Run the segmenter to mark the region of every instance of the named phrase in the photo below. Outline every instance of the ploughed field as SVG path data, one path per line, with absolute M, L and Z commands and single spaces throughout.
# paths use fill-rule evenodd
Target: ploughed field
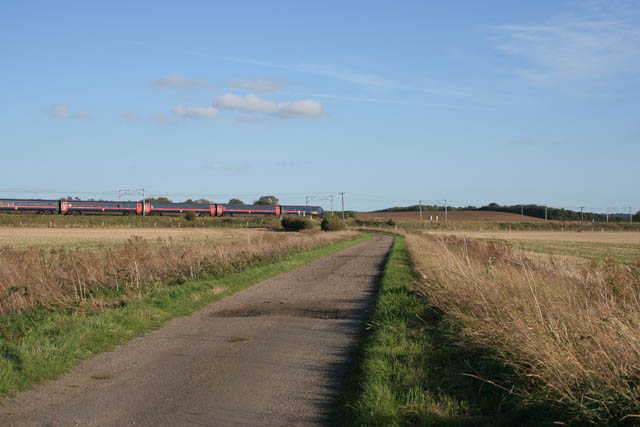
M 449 211 L 446 218 L 450 221 L 484 221 L 507 222 L 509 221 L 518 222 L 522 219 L 520 215 L 506 212 L 478 211 Z M 361 212 L 357 213 L 357 219 L 367 219 L 420 220 L 420 212 Z M 438 216 L 438 221 L 445 221 L 445 211 L 423 211 L 422 215 L 422 219 L 428 221 L 431 215 L 434 221 L 436 216 Z M 538 218 L 528 216 L 524 216 L 524 221 L 530 222 L 539 221 L 545 221 Z
M 181 228 L 108 228 L 104 229 L 98 228 L 34 228 L 0 228 L 0 246 L 10 246 L 14 248 L 21 248 L 35 246 L 61 246 L 90 247 L 105 244 L 109 245 L 123 242 L 135 236 L 148 240 L 162 239 L 193 240 L 204 240 L 216 242 L 245 241 L 261 234 L 263 231 L 244 229 Z

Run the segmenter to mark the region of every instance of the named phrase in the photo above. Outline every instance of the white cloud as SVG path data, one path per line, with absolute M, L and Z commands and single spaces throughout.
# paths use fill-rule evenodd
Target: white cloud
M 269 114 L 275 114 L 278 110 L 278 106 L 276 102 L 264 100 L 255 95 L 250 93 L 244 98 L 234 94 L 231 93 L 216 97 L 213 101 L 213 106 L 221 109 L 225 109 L 241 111 L 249 113 L 257 112 Z
M 49 111 L 49 115 L 54 118 L 63 119 L 74 119 L 91 120 L 95 117 L 88 113 L 83 113 L 69 114 L 69 104 L 52 104 Z
M 284 70 L 318 76 L 348 83 L 377 91 L 383 90 L 390 91 L 403 91 L 422 94 L 436 95 L 446 97 L 467 98 L 476 100 L 485 103 L 487 98 L 494 98 L 502 95 L 475 88 L 460 86 L 424 77 L 420 78 L 415 84 L 408 84 L 406 79 L 395 79 L 372 73 L 366 73 L 347 69 L 343 67 L 309 63 L 293 64 L 280 63 L 249 58 L 223 56 L 211 54 L 207 52 L 181 49 L 172 49 L 148 43 L 136 42 L 135 45 L 149 49 L 159 50 L 165 52 L 185 54 L 198 57 L 211 58 L 216 60 L 256 66 L 278 70 Z M 468 109 L 468 105 L 458 105 L 442 104 L 447 108 Z M 480 107 L 473 107 L 470 109 L 483 109 Z M 253 92 L 260 92 L 254 88 Z M 426 105 L 430 107 L 439 105 Z
M 202 80 L 194 79 L 178 75 L 169 75 L 153 81 L 149 82 L 149 86 L 153 88 L 174 88 L 172 87 L 180 88 L 203 89 L 210 88 L 210 85 L 206 82 Z
M 298 119 L 318 117 L 322 117 L 324 114 L 321 104 L 313 100 L 302 100 L 302 101 L 282 103 L 283 104 L 278 104 L 278 111 L 276 115 L 281 118 Z
M 601 2 L 599 7 L 589 7 L 579 8 L 571 14 L 543 23 L 527 25 L 502 25 L 495 28 L 498 34 L 497 48 L 503 52 L 523 59 L 525 64 L 521 69 L 515 70 L 516 74 L 534 83 L 547 84 L 559 81 L 565 82 L 574 80 L 591 81 L 622 75 L 635 75 L 640 65 L 640 21 L 637 13 Z
M 201 119 L 202 118 L 215 118 L 219 114 L 219 110 L 213 107 L 208 107 L 186 106 L 188 107 L 181 106 L 177 106 L 172 109 L 172 113 L 177 116 L 183 118 Z
M 260 77 L 262 78 L 244 79 L 234 79 L 227 81 L 230 86 L 242 89 L 249 91 L 260 92 L 271 92 L 279 90 L 283 85 L 283 81 L 280 79 L 268 77 Z
M 304 100 L 293 102 L 279 103 L 262 99 L 254 94 L 249 94 L 245 97 L 241 97 L 237 95 L 229 93 L 215 98 L 213 101 L 213 106 L 220 109 L 240 111 L 246 113 L 262 113 L 281 118 L 292 119 L 298 119 L 317 118 L 325 116 L 322 105 L 316 101 L 312 100 Z

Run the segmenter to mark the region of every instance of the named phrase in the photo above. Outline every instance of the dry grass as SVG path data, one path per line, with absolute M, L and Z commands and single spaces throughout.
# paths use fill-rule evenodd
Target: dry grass
M 432 305 L 443 312 L 461 328 L 461 338 L 468 343 L 494 348 L 505 363 L 511 366 L 522 382 L 539 390 L 534 397 L 554 400 L 577 410 L 580 416 L 597 423 L 630 420 L 640 412 L 640 265 L 624 266 L 611 261 L 576 264 L 570 257 L 534 256 L 522 250 L 499 243 L 474 241 L 456 237 L 415 233 L 407 236 L 410 251 L 416 267 L 424 279 L 420 286 Z
M 142 294 L 162 281 L 179 284 L 190 278 L 208 277 L 235 271 L 263 262 L 279 260 L 291 252 L 309 249 L 339 241 L 356 234 L 346 231 L 331 233 L 310 232 L 300 233 L 247 233 L 246 238 L 238 241 L 184 240 L 168 239 L 147 240 L 136 236 L 119 245 L 99 247 L 90 251 L 79 248 L 58 247 L 17 249 L 6 247 L 0 249 L 0 315 L 48 305 L 76 307 L 88 304 L 94 305 L 113 304 L 113 299 L 107 296 L 114 293 Z

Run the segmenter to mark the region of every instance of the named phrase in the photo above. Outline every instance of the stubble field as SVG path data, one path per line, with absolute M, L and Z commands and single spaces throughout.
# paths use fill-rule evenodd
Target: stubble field
M 0 228 L 0 247 L 5 246 L 16 248 L 22 248 L 34 246 L 59 246 L 88 247 L 121 243 L 126 241 L 134 236 L 138 236 L 146 240 L 166 239 L 189 240 L 205 240 L 213 242 L 245 241 L 253 236 L 260 237 L 265 231 L 252 229 L 181 228 L 108 228 L 104 229 L 98 228 L 45 228 L 32 227 L 28 228 Z
M 508 231 L 503 230 L 499 231 L 430 231 L 430 233 L 437 234 L 455 235 L 460 237 L 490 239 L 518 240 L 541 241 L 548 241 L 552 242 L 559 241 L 584 242 L 622 244 L 631 244 L 640 245 L 640 232 L 566 232 L 544 231 Z
M 475 231 L 431 231 L 430 234 L 437 236 L 454 236 L 464 238 L 501 243 L 530 252 L 575 257 L 581 259 L 603 261 L 611 259 L 618 263 L 630 265 L 640 262 L 640 232 L 565 232 L 543 231 L 489 231 L 485 232 Z

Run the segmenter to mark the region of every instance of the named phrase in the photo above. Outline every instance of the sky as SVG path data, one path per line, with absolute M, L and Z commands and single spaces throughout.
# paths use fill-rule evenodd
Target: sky
M 340 192 L 344 192 L 345 209 L 368 210 L 416 203 L 466 205 L 537 203 L 576 209 L 623 212 L 640 210 L 640 3 L 631 1 L 441 2 L 305 1 L 168 2 L 6 1 L 0 3 L 0 197 L 18 198 L 75 196 L 117 199 L 119 189 L 175 199 L 202 198 L 223 202 L 234 196 L 250 203 L 261 195 L 274 194 L 285 204 L 317 204 L 329 210 L 331 195 L 340 208 Z

